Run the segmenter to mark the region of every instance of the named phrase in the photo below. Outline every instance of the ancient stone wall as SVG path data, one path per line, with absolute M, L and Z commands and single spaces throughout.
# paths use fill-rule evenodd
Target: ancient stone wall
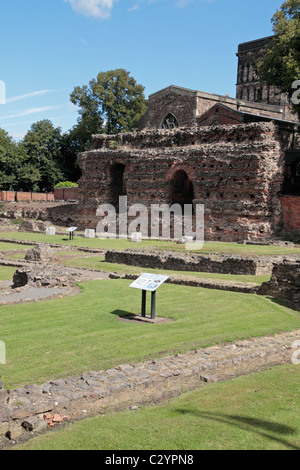
M 268 295 L 282 300 L 288 306 L 299 311 L 300 309 L 300 261 L 296 259 L 294 260 L 286 260 L 282 262 L 274 263 L 274 266 L 271 279 L 269 282 L 263 284 L 257 293 L 261 295 Z
M 98 206 L 104 203 L 114 204 L 118 195 L 128 195 L 128 207 L 138 202 L 150 209 L 151 205 L 165 203 L 171 205 L 174 201 L 172 182 L 180 172 L 185 174 L 193 189 L 193 204 L 205 204 L 205 240 L 238 241 L 268 239 L 282 229 L 282 213 L 279 195 L 282 187 L 284 175 L 284 154 L 278 127 L 272 123 L 255 123 L 244 125 L 178 129 L 170 131 L 159 130 L 110 136 L 97 135 L 93 139 L 93 149 L 80 155 L 78 161 L 83 174 L 79 182 L 78 224 L 83 228 L 95 228 L 100 219 L 95 216 Z
M 184 271 L 197 272 L 216 273 L 242 275 L 261 275 L 272 273 L 273 263 L 271 259 L 262 257 L 258 258 L 243 257 L 226 255 L 208 254 L 192 254 L 168 252 L 157 253 L 129 250 L 121 251 L 116 250 L 112 251 L 107 251 L 105 255 L 105 261 L 111 263 L 115 263 L 146 268 L 171 270 L 172 271 Z
M 288 195 L 286 196 L 281 196 L 281 200 L 283 215 L 283 229 L 287 232 L 295 231 L 300 232 L 300 196 L 292 196 Z

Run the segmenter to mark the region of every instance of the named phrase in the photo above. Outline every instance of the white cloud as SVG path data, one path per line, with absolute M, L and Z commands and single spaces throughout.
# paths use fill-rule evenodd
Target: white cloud
M 58 106 L 51 106 L 32 108 L 28 109 L 23 111 L 16 114 L 8 115 L 9 116 L 0 117 L 0 120 L 13 119 L 20 117 L 29 115 L 33 114 L 47 111 L 60 108 L 63 107 L 60 105 L 56 105 Z
M 51 92 L 54 90 L 40 90 L 38 91 L 37 91 L 25 94 L 10 98 L 7 98 L 6 103 L 10 103 L 18 101 L 25 99 L 34 97 L 46 94 Z
M 88 46 L 88 41 L 81 37 L 77 39 L 79 40 L 79 43 L 80 41 L 83 45 Z
M 139 3 L 137 3 L 130 8 L 128 8 L 129 13 L 130 12 L 133 11 L 137 11 L 139 8 Z
M 5 105 L 6 103 L 6 85 L 4 81 L 0 80 L 0 105 Z
M 65 2 L 70 3 L 72 7 L 76 12 L 89 16 L 99 18 L 107 18 L 109 17 L 114 4 L 116 0 L 65 0 Z

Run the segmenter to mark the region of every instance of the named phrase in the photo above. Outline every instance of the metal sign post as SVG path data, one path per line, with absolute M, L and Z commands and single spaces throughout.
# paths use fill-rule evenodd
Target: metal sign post
M 146 296 L 147 292 L 148 291 L 144 290 L 142 292 L 142 306 L 141 313 L 142 317 L 146 318 Z
M 151 292 L 151 318 L 154 319 L 155 319 L 156 315 L 156 291 L 152 291 L 154 292 Z
M 156 291 L 168 278 L 168 276 L 144 273 L 129 286 L 141 290 L 142 290 L 142 297 L 141 316 L 146 319 L 146 297 L 147 291 L 151 291 L 151 319 L 155 321 L 156 315 Z
M 77 227 L 71 227 L 69 228 L 65 231 L 69 232 L 69 240 L 74 240 L 74 233 L 77 229 Z

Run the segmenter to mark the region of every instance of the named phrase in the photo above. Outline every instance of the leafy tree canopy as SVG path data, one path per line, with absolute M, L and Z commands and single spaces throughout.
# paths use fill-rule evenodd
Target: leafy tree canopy
M 60 146 L 61 132 L 60 128 L 54 128 L 53 124 L 48 120 L 44 120 L 33 124 L 31 128 L 25 136 L 22 143 L 22 147 L 26 156 L 26 162 L 27 168 L 34 168 L 39 171 L 40 176 L 39 183 L 39 191 L 52 191 L 55 184 L 63 179 L 63 171 L 61 163 L 61 150 Z M 37 171 L 34 172 L 37 178 Z
M 13 140 L 6 131 L 0 128 L 0 189 L 10 190 L 14 190 L 16 182 L 16 172 L 20 158 L 17 144 Z
M 52 191 L 55 185 L 62 181 L 78 181 L 81 174 L 76 162 L 78 153 L 83 151 L 91 146 L 91 135 L 99 133 L 115 134 L 124 131 L 131 131 L 135 129 L 139 118 L 147 111 L 147 105 L 144 95 L 144 87 L 136 83 L 135 79 L 124 69 L 118 69 L 100 73 L 96 79 L 91 80 L 88 86 L 76 87 L 70 97 L 73 104 L 79 105 L 79 118 L 77 124 L 68 132 L 62 133 L 60 128 L 55 128 L 50 120 L 44 120 L 34 123 L 21 142 L 17 144 L 4 130 L 0 129 L 0 190 L 39 191 Z
M 293 87 L 294 82 L 300 80 L 300 0 L 287 0 L 282 5 L 280 9 L 276 11 L 272 19 L 274 37 L 270 45 L 267 50 L 266 57 L 258 65 L 258 71 L 261 81 L 265 82 L 269 85 L 275 85 L 283 92 L 287 93 L 290 99 L 295 95 L 295 86 Z M 300 118 L 300 105 L 294 103 L 293 106 Z M 300 85 L 296 88 L 300 89 Z
M 80 107 L 81 123 L 86 123 L 89 118 L 89 126 L 97 126 L 97 133 L 104 132 L 108 134 L 115 134 L 124 131 L 131 131 L 135 128 L 140 117 L 146 112 L 147 106 L 144 94 L 144 87 L 136 83 L 135 79 L 124 69 L 117 69 L 111 71 L 99 73 L 96 79 L 92 79 L 88 86 L 76 87 L 70 96 L 71 102 Z

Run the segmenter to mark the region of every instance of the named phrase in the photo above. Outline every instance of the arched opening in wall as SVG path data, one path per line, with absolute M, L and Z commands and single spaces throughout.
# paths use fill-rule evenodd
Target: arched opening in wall
M 289 195 L 300 196 L 300 150 L 292 150 L 290 151 L 286 151 L 285 160 L 285 169 L 284 180 L 281 193 L 284 195 Z
M 194 187 L 192 182 L 189 178 L 187 174 L 184 170 L 178 170 L 174 175 L 171 180 L 170 184 L 171 188 L 171 204 L 179 204 L 183 208 L 185 204 L 193 204 L 194 198 Z
M 164 129 L 173 129 L 179 127 L 178 122 L 176 118 L 173 114 L 169 113 L 164 119 L 161 125 L 161 128 Z
M 110 171 L 110 203 L 115 207 L 117 212 L 119 212 L 119 197 L 128 195 L 127 194 L 126 181 L 124 175 L 126 167 L 124 164 L 116 163 L 111 166 Z

